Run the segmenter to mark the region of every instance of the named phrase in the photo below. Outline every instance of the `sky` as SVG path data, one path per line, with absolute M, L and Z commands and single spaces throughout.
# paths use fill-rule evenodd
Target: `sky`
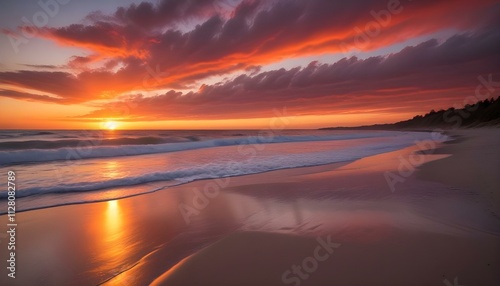
M 443 108 L 460 107 L 481 95 L 492 97 L 499 96 L 500 86 L 500 2 L 489 0 L 356 0 L 171 0 L 143 1 L 24 0 L 0 2 L 0 129 L 96 129 L 112 127 L 122 129 L 267 129 L 278 121 L 284 123 L 282 128 L 315 128 L 333 126 L 353 126 L 395 122 Z

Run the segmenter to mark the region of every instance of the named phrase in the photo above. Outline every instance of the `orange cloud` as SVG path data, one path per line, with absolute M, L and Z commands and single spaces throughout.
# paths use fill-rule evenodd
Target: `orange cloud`
M 426 0 L 414 1 L 380 0 L 366 0 L 361 2 L 312 0 L 243 1 L 231 14 L 220 15 L 211 10 L 215 1 L 175 1 L 165 0 L 156 5 L 145 3 L 120 8 L 112 15 L 93 13 L 87 17 L 87 24 L 74 24 L 58 28 L 43 28 L 38 35 L 65 45 L 86 48 L 92 52 L 91 56 L 72 57 L 67 65 L 73 68 L 72 72 L 19 70 L 0 72 L 0 84 L 18 87 L 14 89 L 3 87 L 0 96 L 30 101 L 41 101 L 64 104 L 84 103 L 97 100 L 114 101 L 116 97 L 136 90 L 175 89 L 187 87 L 195 81 L 239 71 L 245 71 L 288 58 L 327 53 L 343 53 L 355 49 L 368 51 L 388 46 L 418 36 L 451 29 L 461 31 L 440 45 L 437 40 L 427 41 L 415 47 L 408 47 L 395 54 L 365 59 L 347 58 L 329 65 L 312 63 L 308 66 L 243 75 L 227 82 L 204 86 L 196 92 L 184 93 L 174 90 L 153 97 L 139 96 L 125 97 L 134 107 L 122 118 L 134 120 L 259 118 L 272 115 L 272 107 L 287 106 L 294 114 L 314 116 L 334 112 L 412 112 L 425 108 L 427 102 L 447 103 L 466 94 L 475 84 L 477 74 L 487 73 L 498 74 L 499 26 L 498 17 L 499 5 L 491 0 L 465 1 Z M 113 117 L 117 114 L 113 104 L 99 104 L 100 110 L 88 113 L 85 118 Z M 195 17 L 200 24 L 180 31 L 175 25 Z M 411 110 L 400 105 L 413 104 Z M 443 95 L 442 101 L 434 98 L 439 94 Z M 395 103 L 391 106 L 384 105 L 388 100 Z M 96 69 L 96 63 L 103 64 Z
M 478 84 L 478 75 L 500 77 L 497 52 L 500 48 L 500 33 L 493 27 L 484 31 L 471 35 L 457 35 L 440 44 L 437 40 L 430 40 L 413 47 L 408 47 L 397 53 L 384 57 L 373 57 L 362 60 L 357 58 L 343 59 L 333 64 L 321 64 L 314 62 L 303 68 L 298 67 L 290 70 L 281 69 L 259 73 L 252 76 L 242 75 L 228 82 L 212 85 L 204 85 L 196 92 L 183 93 L 172 90 L 164 94 L 155 96 L 135 96 L 109 105 L 103 105 L 101 109 L 90 113 L 83 117 L 93 118 L 121 116 L 111 107 L 118 105 L 131 105 L 130 111 L 127 115 L 127 120 L 233 119 L 240 118 L 259 118 L 273 115 L 273 109 L 287 108 L 291 115 L 317 115 L 346 113 L 395 112 L 401 113 L 422 112 L 432 108 L 448 107 L 468 96 L 473 95 Z
M 190 31 L 184 33 L 168 28 L 163 33 L 160 28 L 181 16 L 170 15 L 167 22 L 161 20 L 162 13 L 167 13 L 166 6 L 169 1 L 163 1 L 156 7 L 144 3 L 138 6 L 133 5 L 126 9 L 121 7 L 111 18 L 99 18 L 89 25 L 75 24 L 60 28 L 45 28 L 40 35 L 62 44 L 87 48 L 102 58 L 107 57 L 121 59 L 132 57 L 139 59 L 146 65 L 160 67 L 162 76 L 153 85 L 160 87 L 178 85 L 182 82 L 244 69 L 250 66 L 267 64 L 287 58 L 334 52 L 347 53 L 354 49 L 369 51 L 422 35 L 445 29 L 469 29 L 484 17 L 483 13 L 495 1 L 483 0 L 472 2 L 463 0 L 451 1 L 414 1 L 410 2 L 393 0 L 388 1 L 368 0 L 361 6 L 357 3 L 334 1 L 290 1 L 274 1 L 274 5 L 261 5 L 256 1 L 242 1 L 229 19 L 213 16 Z M 208 6 L 190 8 L 197 16 L 212 14 L 203 13 Z M 455 17 L 466 13 L 470 16 L 464 20 Z

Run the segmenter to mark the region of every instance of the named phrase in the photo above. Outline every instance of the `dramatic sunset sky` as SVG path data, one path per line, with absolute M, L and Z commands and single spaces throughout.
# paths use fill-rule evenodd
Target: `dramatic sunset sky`
M 0 50 L 2 57 L 0 64 L 0 128 L 33 129 L 63 129 L 102 128 L 112 120 L 121 129 L 167 129 L 266 128 L 273 117 L 290 116 L 287 128 L 312 128 L 330 126 L 350 126 L 399 121 L 435 109 L 463 105 L 466 98 L 474 94 L 479 82 L 478 76 L 500 78 L 500 3 L 490 0 L 368 0 L 356 1 L 334 0 L 186 0 L 132 1 L 25 0 L 21 1 L 2 1 L 0 11 Z

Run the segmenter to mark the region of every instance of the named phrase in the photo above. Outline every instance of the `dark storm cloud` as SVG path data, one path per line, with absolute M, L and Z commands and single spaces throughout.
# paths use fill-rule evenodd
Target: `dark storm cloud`
M 496 77 L 500 76 L 500 30 L 489 29 L 475 34 L 457 35 L 440 44 L 437 40 L 431 40 L 412 47 L 408 47 L 399 52 L 386 57 L 356 58 L 343 59 L 333 64 L 320 64 L 313 62 L 304 68 L 282 69 L 259 73 L 254 76 L 242 75 L 223 84 L 201 86 L 200 91 L 183 94 L 172 91 L 162 95 L 151 97 L 136 96 L 129 101 L 134 107 L 133 116 L 169 119 L 190 118 L 225 118 L 256 117 L 270 111 L 275 107 L 287 106 L 290 112 L 301 113 L 310 113 L 331 111 L 339 107 L 339 103 L 348 97 L 352 101 L 348 108 L 360 109 L 372 107 L 387 108 L 406 102 L 416 103 L 428 100 L 440 92 L 443 100 L 451 103 L 467 95 L 473 94 L 478 82 L 478 76 L 491 74 Z M 106 107 L 87 116 L 92 117 L 110 113 Z

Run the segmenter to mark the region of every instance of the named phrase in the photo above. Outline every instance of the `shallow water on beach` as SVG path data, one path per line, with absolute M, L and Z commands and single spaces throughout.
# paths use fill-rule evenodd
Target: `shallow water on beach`
M 16 171 L 18 211 L 61 205 L 91 202 L 127 197 L 147 193 L 201 179 L 221 178 L 259 173 L 282 169 L 314 166 L 354 160 L 407 147 L 418 141 L 431 138 L 430 133 L 419 132 L 363 131 L 312 131 L 288 131 L 278 134 L 263 134 L 256 131 L 201 131 L 188 133 L 184 131 L 122 131 L 118 133 L 86 133 L 87 137 L 75 131 L 13 132 L 2 131 L 3 136 L 0 140 L 0 173 Z M 0 191 L 0 200 L 6 200 L 6 191 Z M 6 204 L 1 204 L 0 213 L 6 213 Z M 70 143 L 65 137 L 76 137 Z M 74 149 L 70 144 L 77 144 Z
M 418 148 L 412 147 L 401 150 L 369 157 L 354 162 L 268 172 L 259 174 L 215 180 L 202 180 L 137 197 L 73 206 L 68 206 L 25 212 L 17 214 L 19 243 L 24 248 L 19 254 L 19 269 L 30 269 L 29 275 L 24 275 L 18 282 L 43 281 L 47 284 L 63 284 L 69 281 L 76 286 L 103 283 L 107 285 L 140 285 L 149 283 L 183 259 L 205 247 L 234 232 L 247 231 L 271 232 L 314 237 L 331 234 L 340 240 L 352 243 L 375 244 L 385 241 L 399 232 L 443 235 L 452 237 L 500 237 L 498 222 L 487 214 L 484 210 L 467 192 L 452 190 L 440 184 L 420 181 L 411 176 L 392 193 L 383 175 L 385 171 L 398 169 L 399 156 L 406 156 Z M 439 159 L 443 155 L 430 155 L 427 160 Z M 219 185 L 218 192 L 212 188 Z M 61 269 L 57 273 L 50 269 Z M 45 255 L 42 249 L 51 255 Z

